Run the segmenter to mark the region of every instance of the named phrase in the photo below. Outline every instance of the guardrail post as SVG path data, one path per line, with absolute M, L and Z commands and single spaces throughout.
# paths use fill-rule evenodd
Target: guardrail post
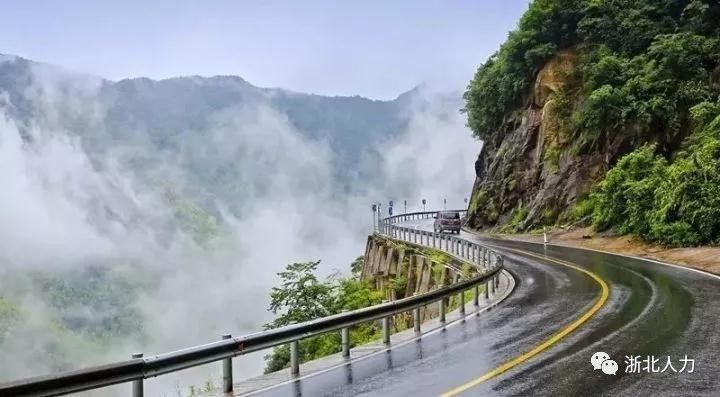
M 439 321 L 444 324 L 446 321 L 446 317 L 445 313 L 446 309 L 445 304 L 445 298 L 441 298 L 439 301 Z
M 495 295 L 495 285 L 494 278 L 493 278 L 489 280 L 490 292 L 492 297 L 496 296 Z
M 382 327 L 383 343 L 386 345 L 390 345 L 390 316 L 387 316 L 382 318 Z
M 460 305 L 459 308 L 460 315 L 463 316 L 466 314 L 465 311 L 465 291 L 460 291 L 459 294 Z
M 228 393 L 233 391 L 233 383 L 232 360 L 232 356 L 223 360 L 223 392 Z M 221 339 L 226 340 L 232 338 L 231 334 L 224 334 Z
M 479 286 L 477 283 L 474 287 L 474 296 L 473 305 L 476 307 L 480 306 L 479 305 L 479 297 L 480 293 L 479 290 Z
M 432 240 L 432 244 L 433 248 L 436 248 L 436 233 L 437 232 L 433 231 Z
M 486 280 L 485 283 L 485 293 L 484 291 L 485 299 L 488 300 L 489 300 L 490 297 L 489 292 L 489 287 L 490 283 L 489 280 Z
M 416 336 L 419 336 L 421 333 L 421 317 L 420 306 L 418 306 L 413 309 L 413 317 L 414 331 Z
M 290 342 L 290 370 L 292 376 L 298 376 L 300 372 L 299 369 L 299 349 L 298 342 L 299 341 L 295 340 Z
M 349 327 L 346 327 L 341 329 L 341 341 L 342 353 L 342 357 L 347 358 L 351 357 L 350 356 L 350 342 Z
M 133 397 L 143 397 L 144 395 L 144 382 L 143 378 L 138 380 L 134 380 L 132 383 L 132 393 Z M 134 359 L 143 358 L 143 353 L 133 353 L 131 357 Z

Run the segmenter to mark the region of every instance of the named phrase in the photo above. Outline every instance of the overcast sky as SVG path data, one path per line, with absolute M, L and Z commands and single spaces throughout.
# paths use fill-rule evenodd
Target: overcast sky
M 383 0 L 343 1 L 288 0 L 242 1 L 178 1 L 26 0 L 20 1 L 0 0 L 0 52 L 18 55 L 113 79 L 144 76 L 158 79 L 186 75 L 238 75 L 256 85 L 331 95 L 360 95 L 388 100 L 422 82 L 448 90 L 463 89 L 477 68 L 504 40 L 528 5 L 528 0 L 475 0 L 399 1 Z

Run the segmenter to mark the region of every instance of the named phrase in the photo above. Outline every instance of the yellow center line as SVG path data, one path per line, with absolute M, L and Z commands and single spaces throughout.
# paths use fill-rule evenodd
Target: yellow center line
M 546 340 L 529 351 L 511 360 L 467 383 L 442 394 L 442 397 L 456 396 L 485 381 L 501 374 L 521 364 L 554 345 L 556 343 L 579 327 L 597 312 L 606 302 L 609 296 L 609 288 L 606 282 L 597 274 L 564 261 L 552 259 L 519 250 L 507 249 L 513 251 L 520 252 L 525 255 L 531 256 L 556 263 L 573 269 L 581 272 L 587 275 L 600 285 L 601 289 L 601 294 L 591 308 L 577 319 Z

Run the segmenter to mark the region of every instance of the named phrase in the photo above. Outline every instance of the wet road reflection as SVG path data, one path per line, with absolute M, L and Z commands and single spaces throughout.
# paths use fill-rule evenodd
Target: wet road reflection
M 324 374 L 300 380 L 303 396 L 338 395 L 437 395 L 470 381 L 538 345 L 592 306 L 599 293 L 598 285 L 582 273 L 534 256 L 528 256 L 513 250 L 521 250 L 569 262 L 596 273 L 610 285 L 610 299 L 587 323 L 547 350 L 525 363 L 468 391 L 467 395 L 648 395 L 720 395 L 720 381 L 716 346 L 720 339 L 719 310 L 720 278 L 636 259 L 577 249 L 482 238 L 463 232 L 462 237 L 490 244 L 506 250 L 508 268 L 516 278 L 516 291 L 498 307 L 439 333 L 425 336 L 421 341 L 393 348 L 391 352 L 352 363 Z M 697 360 L 693 374 L 626 373 L 623 359 L 626 355 L 682 357 L 686 355 Z M 590 358 L 595 351 L 605 351 L 621 365 L 615 377 L 592 369 Z M 300 389 L 294 384 L 269 390 L 262 395 L 297 396 Z M 431 224 L 419 223 L 419 227 L 432 229 Z

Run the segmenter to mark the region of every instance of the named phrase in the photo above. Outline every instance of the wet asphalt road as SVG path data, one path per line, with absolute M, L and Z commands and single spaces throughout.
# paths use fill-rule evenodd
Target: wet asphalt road
M 600 276 L 610 287 L 610 298 L 597 313 L 579 328 L 542 353 L 498 376 L 467 390 L 463 395 L 499 395 L 586 396 L 590 395 L 675 396 L 720 395 L 720 347 L 720 278 L 688 270 L 636 259 L 583 250 L 501 240 L 488 240 L 463 232 L 462 237 L 495 246 L 506 254 L 506 267 L 515 276 L 517 284 L 514 292 L 496 308 L 438 333 L 426 336 L 419 342 L 397 347 L 388 352 L 312 377 L 266 391 L 262 396 L 333 396 L 337 395 L 430 396 L 445 393 L 478 377 L 540 344 L 586 312 L 598 298 L 601 288 L 591 278 L 577 270 L 508 249 L 527 251 L 570 262 Z M 689 362 L 684 372 L 626 373 L 626 356 L 656 357 L 656 370 L 663 370 L 670 356 L 673 367 L 680 371 L 683 358 L 694 359 L 694 371 L 689 373 Z M 617 375 L 607 375 L 591 367 L 590 358 L 595 351 L 604 351 L 620 365 Z M 421 221 L 415 226 L 432 230 L 432 225 Z

